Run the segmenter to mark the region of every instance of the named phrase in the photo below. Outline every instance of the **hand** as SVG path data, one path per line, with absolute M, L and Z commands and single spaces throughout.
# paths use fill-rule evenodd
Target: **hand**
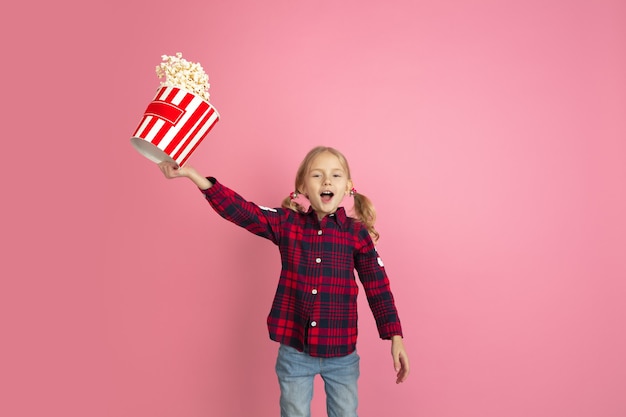
M 212 183 L 203 176 L 198 173 L 195 169 L 189 166 L 180 167 L 176 164 L 168 161 L 164 161 L 158 164 L 159 168 L 167 179 L 184 177 L 188 178 L 201 189 L 205 190 L 211 187 Z
M 189 176 L 188 168 L 180 167 L 176 164 L 172 162 L 168 161 L 163 161 L 158 164 L 159 168 L 165 176 L 165 177 L 169 179 Z
M 393 359 L 394 364 L 394 368 L 397 373 L 396 383 L 399 384 L 403 382 L 408 378 L 409 372 L 409 359 L 404 346 L 402 337 L 398 335 L 392 337 L 392 344 L 391 351 Z

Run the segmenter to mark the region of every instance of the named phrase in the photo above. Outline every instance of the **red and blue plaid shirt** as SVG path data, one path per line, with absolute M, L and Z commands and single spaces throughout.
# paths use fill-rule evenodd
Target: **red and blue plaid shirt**
M 380 337 L 387 340 L 396 335 L 402 336 L 402 329 L 387 276 L 367 229 L 359 222 L 347 216 L 343 207 L 319 221 L 316 212 L 299 213 L 288 209 L 262 207 L 248 201 L 213 178 L 208 178 L 214 186 L 202 191 L 208 201 L 219 215 L 255 234 L 270 240 L 279 247 L 282 263 L 282 269 L 276 294 L 267 321 L 270 338 L 316 357 L 346 356 L 355 350 L 357 338 L 357 300 L 358 288 L 354 273 L 356 269 L 375 319 Z

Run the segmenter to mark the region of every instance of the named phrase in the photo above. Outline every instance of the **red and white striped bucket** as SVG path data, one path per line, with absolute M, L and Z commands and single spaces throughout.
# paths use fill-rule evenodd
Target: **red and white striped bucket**
M 175 162 L 179 167 L 183 165 L 219 119 L 219 113 L 211 104 L 198 96 L 183 89 L 169 86 L 161 86 L 157 92 L 156 96 L 148 106 L 137 128 L 130 139 L 136 150 L 152 161 L 157 163 L 165 161 Z

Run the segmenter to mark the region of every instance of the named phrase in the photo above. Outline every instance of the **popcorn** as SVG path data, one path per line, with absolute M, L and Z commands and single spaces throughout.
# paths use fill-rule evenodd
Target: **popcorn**
M 162 55 L 163 62 L 156 66 L 156 72 L 159 79 L 165 77 L 165 81 L 161 82 L 161 86 L 169 86 L 181 88 L 199 96 L 208 102 L 209 100 L 209 78 L 199 63 L 190 62 L 182 58 L 182 53 L 178 52 L 175 56 Z

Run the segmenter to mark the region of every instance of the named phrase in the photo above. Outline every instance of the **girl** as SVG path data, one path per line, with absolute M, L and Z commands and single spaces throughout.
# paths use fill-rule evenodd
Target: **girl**
M 281 208 L 271 209 L 247 201 L 212 177 L 206 178 L 189 166 L 177 168 L 173 163 L 163 162 L 158 165 L 166 178 L 187 177 L 199 188 L 215 211 L 224 218 L 259 236 L 269 239 L 280 248 L 282 268 L 277 290 L 267 322 L 270 338 L 280 343 L 276 365 L 276 371 L 281 392 L 280 405 L 282 417 L 309 417 L 315 376 L 319 373 L 325 383 L 328 417 L 357 417 L 357 383 L 359 372 L 359 357 L 356 351 L 357 331 L 357 285 L 354 273 L 356 269 L 375 319 L 380 337 L 391 340 L 391 350 L 397 383 L 405 382 L 409 373 L 409 361 L 403 343 L 401 326 L 387 276 L 374 245 L 380 234 L 374 229 L 375 213 L 371 201 L 354 190 L 347 159 L 334 148 L 320 146 L 313 149 L 306 155 L 297 172 L 294 192 L 284 200 Z M 353 195 L 356 219 L 347 216 L 345 209 L 339 206 L 346 195 Z M 311 203 L 307 210 L 295 201 L 300 193 Z

